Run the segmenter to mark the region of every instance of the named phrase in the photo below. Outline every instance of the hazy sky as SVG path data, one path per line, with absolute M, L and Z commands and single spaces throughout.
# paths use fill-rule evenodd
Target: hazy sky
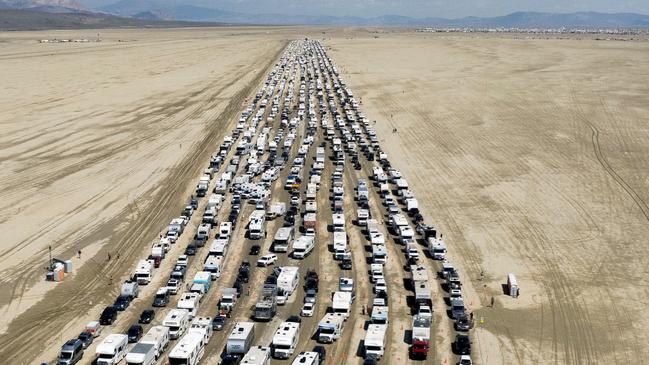
M 188 4 L 213 8 L 250 13 L 280 13 L 291 14 L 348 15 L 366 17 L 389 14 L 419 17 L 437 17 L 490 16 L 502 15 L 516 11 L 536 11 L 559 12 L 589 11 L 610 12 L 632 12 L 649 14 L 649 0 L 152 0 L 166 4 Z M 78 0 L 90 8 L 114 3 L 120 0 Z M 126 1 L 143 1 L 141 0 L 122 0 Z

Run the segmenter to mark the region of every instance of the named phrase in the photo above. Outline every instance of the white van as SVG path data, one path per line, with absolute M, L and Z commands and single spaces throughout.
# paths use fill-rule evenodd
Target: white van
M 96 351 L 97 356 L 96 365 L 111 365 L 118 364 L 127 354 L 128 336 L 124 334 L 109 334 L 104 341 L 97 346 Z

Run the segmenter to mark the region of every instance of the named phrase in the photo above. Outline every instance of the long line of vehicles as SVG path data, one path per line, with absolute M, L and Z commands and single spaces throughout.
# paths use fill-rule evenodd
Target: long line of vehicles
M 361 111 L 351 91 L 341 80 L 336 67 L 319 42 L 307 40 L 291 42 L 230 134 L 226 136 L 210 159 L 180 217 L 174 218 L 152 246 L 148 257 L 139 261 L 114 303 L 103 311 L 98 321 L 88 324 L 82 337 L 65 342 L 57 364 L 75 364 L 82 358 L 83 352 L 101 333 L 101 327 L 113 326 L 121 312 L 149 286 L 162 276 L 161 264 L 172 252 L 190 226 L 197 225 L 195 234 L 171 267 L 168 278 L 154 292 L 152 308 L 165 308 L 173 302 L 177 305 L 143 335 L 140 325 L 132 325 L 127 334 L 109 333 L 95 349 L 98 364 L 153 364 L 163 356 L 172 365 L 195 365 L 210 354 L 209 346 L 213 331 L 223 331 L 233 313 L 248 313 L 250 321 L 238 320 L 232 325 L 221 356 L 221 364 L 268 364 L 271 359 L 293 359 L 292 364 L 320 364 L 327 358 L 325 346 L 334 346 L 345 332 L 359 288 L 355 278 L 341 275 L 324 314 L 310 333 L 320 344 L 309 351 L 300 350 L 300 333 L 311 330 L 296 315 L 280 320 L 269 343 L 260 343 L 258 327 L 268 331 L 283 306 L 301 296 L 303 300 L 299 315 L 306 319 L 317 313 L 319 281 L 317 270 L 308 270 L 303 278 L 300 274 L 300 263 L 316 251 L 318 245 L 331 244 L 332 259 L 338 261 L 342 270 L 351 270 L 353 265 L 352 245 L 362 243 L 351 242 L 345 214 L 345 200 L 350 194 L 345 188 L 345 173 L 352 169 L 362 172 L 361 155 L 372 165 L 371 184 L 363 178 L 358 179 L 352 195 L 357 204 L 355 224 L 364 229 L 366 245 L 371 247 L 368 270 L 373 296 L 371 308 L 366 311 L 369 320 L 362 343 L 362 355 L 368 365 L 379 362 L 386 352 L 390 313 L 389 290 L 384 267 L 390 258 L 388 244 L 401 244 L 414 293 L 410 353 L 412 359 L 425 359 L 431 347 L 432 307 L 432 280 L 426 267 L 420 264 L 422 243 L 426 247 L 432 260 L 446 260 L 446 243 L 433 227 L 424 224 L 418 202 L 404 177 L 390 163 L 386 154 L 381 150 L 376 132 Z M 451 264 L 445 261 L 439 273 L 448 296 L 449 312 L 458 331 L 467 331 L 473 326 L 463 302 L 459 274 Z M 328 182 L 331 205 L 331 242 L 322 242 L 317 231 L 322 210 L 317 199 L 322 181 Z M 262 244 L 250 246 L 251 255 L 260 255 L 255 265 L 227 254 L 244 243 L 236 228 L 241 220 L 247 240 L 264 242 L 270 235 L 270 252 L 262 252 Z M 273 265 L 263 284 L 255 288 L 257 299 L 250 309 L 239 305 L 253 272 Z M 461 333 L 452 346 L 462 364 L 471 364 L 469 339 Z M 375 203 L 375 195 L 382 198 L 388 228 L 394 239 L 386 235 L 380 218 L 371 216 L 370 204 Z M 222 279 L 228 262 L 239 262 L 236 280 L 229 286 Z M 274 186 L 283 186 L 290 195 L 286 201 L 273 201 Z M 156 309 L 147 309 L 140 316 L 140 324 L 147 324 L 155 320 Z M 255 208 L 245 220 L 240 216 L 246 203 Z M 334 166 L 329 181 L 322 178 L 328 162 Z M 274 220 L 281 217 L 281 226 L 270 232 Z M 285 257 L 295 264 L 274 265 Z M 220 294 L 215 305 L 207 304 L 216 293 Z M 207 253 L 202 263 L 194 262 L 201 253 Z M 325 139 L 314 149 L 320 135 Z M 288 174 L 285 181 L 279 181 L 284 172 Z M 195 214 L 202 207 L 202 217 Z

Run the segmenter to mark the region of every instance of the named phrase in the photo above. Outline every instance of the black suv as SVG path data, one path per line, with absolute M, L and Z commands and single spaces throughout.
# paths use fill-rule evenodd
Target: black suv
M 127 334 L 128 336 L 128 342 L 130 343 L 134 343 L 139 341 L 143 334 L 143 330 L 142 326 L 138 325 L 132 325 L 128 330 Z
M 454 351 L 456 354 L 465 355 L 470 355 L 471 353 L 471 342 L 468 335 L 461 335 L 457 334 L 456 337 L 454 344 Z
M 129 296 L 121 295 L 115 300 L 114 305 L 115 309 L 119 311 L 124 311 L 130 304 L 131 299 Z
M 110 306 L 105 308 L 100 317 L 100 324 L 103 325 L 112 325 L 116 319 L 117 317 L 117 310 L 114 306 Z
M 139 319 L 139 323 L 146 324 L 151 323 L 152 321 L 155 317 L 155 311 L 151 309 L 147 309 L 142 312 Z

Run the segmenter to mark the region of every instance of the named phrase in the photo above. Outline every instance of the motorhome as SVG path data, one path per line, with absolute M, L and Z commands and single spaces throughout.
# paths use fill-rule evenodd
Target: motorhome
M 395 233 L 400 234 L 401 230 L 400 231 L 400 227 L 404 227 L 409 225 L 407 219 L 404 215 L 399 213 L 400 214 L 397 214 L 391 215 L 389 220 L 392 228 Z
M 346 318 L 349 316 L 351 308 L 352 302 L 352 292 L 347 292 L 337 291 L 333 293 L 332 305 L 332 309 L 333 313 L 339 313 L 343 314 Z
M 190 320 L 196 316 L 200 306 L 200 302 L 203 296 L 199 293 L 193 292 L 187 292 L 182 294 L 182 295 L 178 301 L 177 306 L 178 309 L 187 309 Z
M 324 343 L 332 343 L 336 340 L 341 337 L 344 324 L 347 317 L 344 313 L 326 313 L 318 325 L 318 341 Z
M 445 243 L 442 239 L 438 239 L 434 237 L 428 237 L 428 246 L 431 257 L 436 260 L 444 260 L 446 256 L 445 255 L 447 251 L 447 247 Z
M 97 365 L 112 365 L 120 363 L 122 359 L 127 355 L 128 336 L 124 334 L 109 334 L 96 348 L 97 359 L 96 362 Z
M 199 364 L 204 355 L 205 347 L 204 337 L 200 334 L 196 333 L 188 333 L 180 339 L 180 340 L 171 350 L 168 357 L 168 365 L 195 365 Z
M 150 328 L 148 332 L 140 339 L 140 343 L 153 345 L 155 350 L 155 355 L 156 359 L 162 354 L 168 345 L 171 337 L 170 332 L 170 327 L 163 325 L 158 325 Z
M 299 281 L 299 268 L 295 266 L 283 266 L 277 279 L 277 285 L 280 290 L 288 297 L 294 292 L 298 285 Z
M 415 302 L 419 305 L 423 305 L 432 306 L 432 293 L 429 281 L 418 281 L 420 282 L 415 282 L 414 286 L 415 296 Z
M 315 245 L 315 237 L 311 236 L 301 236 L 293 242 L 293 251 L 292 256 L 296 259 L 304 259 L 310 254 L 313 249 Z
M 126 361 L 126 365 L 155 365 L 156 355 L 155 345 L 147 343 L 137 343 L 126 355 L 125 359 Z
M 371 323 L 376 324 L 383 324 L 387 325 L 389 321 L 389 307 L 387 306 L 374 306 L 372 307 L 371 318 Z
M 358 209 L 357 212 L 357 224 L 360 226 L 364 226 L 367 224 L 367 220 L 368 220 L 370 216 L 369 214 L 369 210 L 365 209 Z
M 280 227 L 277 231 L 274 237 L 273 244 L 273 252 L 288 252 L 289 245 L 293 242 L 294 231 L 293 227 Z
M 242 365 L 269 365 L 270 363 L 271 350 L 270 347 L 260 346 L 254 346 L 249 349 L 243 357 L 240 363 Z
M 316 152 L 316 162 L 323 163 L 325 162 L 326 157 L 325 148 L 323 147 L 317 147 Z
M 430 343 L 430 333 L 432 318 L 429 316 L 414 315 L 412 320 L 411 341 L 411 345 L 410 352 L 413 358 L 424 359 L 427 357 Z
M 237 354 L 244 355 L 250 348 L 254 340 L 255 334 L 254 327 L 254 323 L 250 322 L 237 322 L 234 326 L 227 339 L 226 348 L 226 354 Z
M 170 339 L 177 339 L 181 337 L 185 332 L 189 325 L 190 319 L 189 311 L 185 309 L 172 309 L 166 316 L 162 323 L 162 325 L 169 328 L 169 335 Z
M 286 212 L 286 203 L 284 202 L 276 202 L 278 203 L 273 203 L 268 210 L 266 214 L 266 218 L 267 220 L 271 220 L 277 217 L 283 216 Z
M 404 226 L 399 226 L 399 230 L 400 240 L 404 245 L 410 244 L 410 243 L 414 244 L 414 236 L 415 232 L 411 226 L 409 225 L 402 225 Z
M 370 324 L 367 329 L 366 335 L 364 341 L 364 350 L 366 356 L 374 356 L 380 358 L 383 356 L 385 348 L 385 336 L 387 328 L 387 324 Z
M 429 280 L 428 273 L 427 269 L 424 266 L 420 265 L 410 265 L 411 280 L 413 284 L 413 285 L 420 282 L 426 282 Z
M 299 340 L 299 335 L 300 323 L 294 322 L 282 322 L 279 326 L 272 339 L 271 346 L 274 358 L 281 359 L 288 359 L 293 354 Z
M 337 213 L 332 215 L 332 221 L 333 231 L 340 231 L 344 232 L 345 230 L 345 219 L 343 214 L 342 214 Z
M 211 275 L 211 280 L 215 280 L 219 278 L 221 274 L 222 265 L 223 261 L 223 256 L 218 256 L 210 254 L 207 257 L 204 263 L 203 270 L 209 272 Z
M 255 218 L 250 220 L 248 227 L 248 238 L 255 240 L 260 239 L 264 237 L 266 233 L 266 222 L 265 218 Z
M 139 285 L 148 285 L 152 279 L 153 264 L 151 260 L 140 260 L 138 263 L 133 276 Z
M 334 232 L 333 233 L 333 249 L 334 251 L 341 250 L 346 250 L 348 245 L 347 240 L 347 236 L 346 232 L 342 231 L 336 231 Z
M 316 213 L 311 212 L 304 214 L 303 221 L 303 227 L 306 229 L 315 229 L 317 224 L 317 217 Z
M 388 252 L 386 246 L 381 244 L 373 244 L 372 247 L 372 257 L 373 263 L 378 264 L 384 264 L 387 262 L 388 256 Z
M 224 257 L 226 256 L 229 244 L 229 240 L 222 238 L 218 238 L 214 240 L 213 240 L 209 248 L 209 255 L 219 256 Z
M 305 352 L 300 352 L 297 357 L 293 360 L 292 365 L 319 365 L 324 360 L 320 358 L 320 353 L 313 351 L 309 351 Z
M 195 317 L 190 324 L 190 326 L 187 331 L 188 334 L 193 334 L 191 333 L 202 335 L 204 339 L 204 343 L 207 344 L 212 336 L 212 318 L 208 317 Z
M 305 212 L 310 213 L 317 213 L 317 202 L 315 201 L 307 201 L 305 204 Z

